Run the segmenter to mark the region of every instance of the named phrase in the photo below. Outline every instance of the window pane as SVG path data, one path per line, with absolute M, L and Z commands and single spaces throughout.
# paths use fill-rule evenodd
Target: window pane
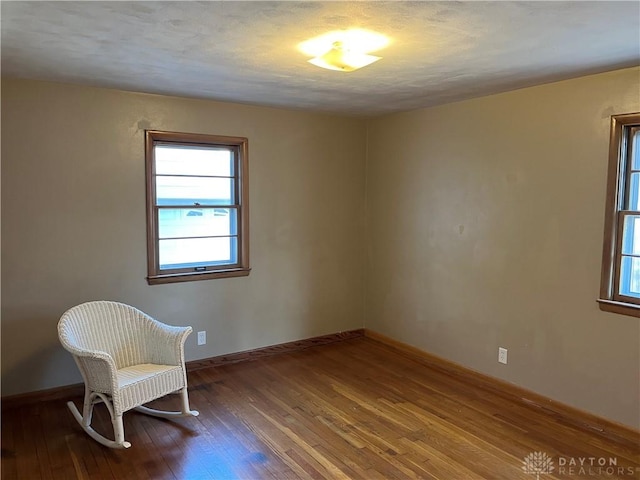
M 234 204 L 233 191 L 234 180 L 225 178 L 193 177 L 163 176 L 158 175 L 156 178 L 156 205 L 225 205 Z
M 626 215 L 624 218 L 622 245 L 622 254 L 633 255 L 640 255 L 640 216 L 636 215 Z
M 160 144 L 155 146 L 155 164 L 156 174 L 169 175 L 219 176 L 225 176 L 229 177 L 234 175 L 233 168 L 233 158 L 232 151 L 227 148 L 183 146 L 177 145 L 164 145 Z
M 158 212 L 158 222 L 159 238 L 163 239 L 167 238 L 190 237 L 221 236 L 235 235 L 237 232 L 237 212 L 235 209 L 217 208 L 193 208 L 171 209 L 161 208 Z
M 640 210 L 640 192 L 640 173 L 632 173 L 630 176 L 630 183 L 628 186 L 628 210 Z
M 640 258 L 623 256 L 621 264 L 620 282 L 619 294 L 640 298 Z
M 159 257 L 160 269 L 197 267 L 200 266 L 237 263 L 237 237 L 220 237 L 216 238 L 204 238 L 172 240 L 159 240 Z
M 631 143 L 631 160 L 632 170 L 640 170 L 640 130 L 637 130 L 633 136 L 629 140 Z

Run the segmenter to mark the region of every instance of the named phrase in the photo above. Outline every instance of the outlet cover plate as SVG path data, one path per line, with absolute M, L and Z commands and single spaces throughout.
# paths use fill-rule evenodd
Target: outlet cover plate
M 498 352 L 498 362 L 503 364 L 507 364 L 508 358 L 508 352 L 507 348 L 499 347 Z

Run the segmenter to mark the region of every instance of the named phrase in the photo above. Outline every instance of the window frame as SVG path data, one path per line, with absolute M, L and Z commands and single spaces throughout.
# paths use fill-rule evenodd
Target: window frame
M 154 130 L 145 130 L 146 197 L 147 255 L 148 270 L 147 281 L 149 285 L 244 276 L 248 276 L 251 270 L 249 260 L 249 208 L 248 175 L 248 138 L 241 137 L 172 132 Z M 160 269 L 159 254 L 159 235 L 158 214 L 160 207 L 156 204 L 155 167 L 155 144 L 173 144 L 181 146 L 228 148 L 235 152 L 234 158 L 235 204 L 224 206 L 234 208 L 237 212 L 237 262 L 232 264 L 210 265 L 204 270 L 199 270 L 203 267 L 181 268 L 164 271 Z
M 640 127 L 640 112 L 616 115 L 611 118 L 607 190 L 603 248 L 600 295 L 598 300 L 601 310 L 640 318 L 640 298 L 620 294 L 620 277 L 624 219 L 631 214 L 640 215 L 640 212 L 625 209 L 628 195 L 628 190 L 627 186 L 631 183 L 630 179 L 632 138 Z M 639 144 L 634 148 L 640 148 Z

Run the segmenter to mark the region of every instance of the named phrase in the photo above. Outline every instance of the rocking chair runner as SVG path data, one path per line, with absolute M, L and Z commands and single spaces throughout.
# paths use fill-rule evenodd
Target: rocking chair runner
M 132 445 L 124 440 L 123 413 L 132 409 L 151 415 L 165 418 L 197 416 L 198 412 L 189 408 L 184 352 L 184 343 L 193 328 L 169 326 L 157 321 L 134 307 L 120 303 L 107 301 L 94 301 L 75 306 L 64 313 L 58 324 L 59 339 L 65 349 L 72 354 L 84 379 L 85 391 L 82 416 L 73 402 L 66 403 L 73 415 L 88 435 L 103 445 L 113 448 L 128 448 Z M 115 440 L 110 440 L 95 431 L 91 426 L 93 406 L 101 402 L 105 404 L 111 416 Z M 180 412 L 161 411 L 142 406 L 146 403 L 171 393 L 178 393 L 181 397 L 182 404 Z

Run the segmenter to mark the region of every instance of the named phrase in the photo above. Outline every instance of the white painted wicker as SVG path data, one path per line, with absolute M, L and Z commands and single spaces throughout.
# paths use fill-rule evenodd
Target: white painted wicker
M 131 408 L 158 417 L 197 416 L 199 412 L 190 410 L 188 401 L 186 371 L 184 361 L 184 343 L 193 328 L 170 326 L 157 321 L 134 307 L 120 303 L 108 301 L 94 301 L 75 306 L 64 313 L 58 324 L 58 333 L 61 345 L 73 355 L 85 382 L 85 396 L 82 416 L 72 401 L 67 403 L 71 411 L 84 430 L 99 443 L 112 448 L 129 448 L 131 443 L 125 441 L 121 415 Z M 91 428 L 93 405 L 105 402 L 111 416 L 114 429 L 115 440 L 109 440 Z M 182 407 L 180 412 L 166 412 L 148 408 L 141 405 L 171 393 L 181 394 Z

